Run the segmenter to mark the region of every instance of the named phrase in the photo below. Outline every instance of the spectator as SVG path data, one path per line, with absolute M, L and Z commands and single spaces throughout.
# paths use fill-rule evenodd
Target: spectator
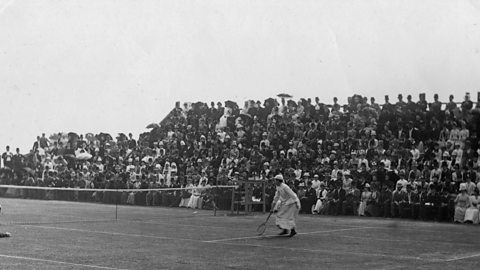
M 13 154 L 10 150 L 10 146 L 7 145 L 6 147 L 6 151 L 2 154 L 3 166 L 11 169 L 13 168 Z
M 313 213 L 314 208 L 313 207 L 317 201 L 317 194 L 316 190 L 312 188 L 312 183 L 313 182 L 309 181 L 307 183 L 307 187 L 302 197 L 300 197 L 301 207 L 301 212 L 304 213 Z
M 364 189 L 361 195 L 361 199 L 358 210 L 358 215 L 361 216 L 365 216 L 365 214 L 367 206 L 368 203 L 371 202 L 372 198 L 372 194 L 370 186 L 367 182 L 364 187 Z
M 477 189 L 476 188 L 473 195 L 469 197 L 469 203 L 468 207 L 465 212 L 465 215 L 464 222 L 467 223 L 479 224 L 479 201 L 480 203 L 479 190 Z
M 467 190 L 466 185 L 462 184 L 460 186 L 460 194 L 458 194 L 455 200 L 455 209 L 454 222 L 457 223 L 463 223 L 465 219 L 465 214 L 466 210 L 470 205 L 470 199 L 467 193 Z

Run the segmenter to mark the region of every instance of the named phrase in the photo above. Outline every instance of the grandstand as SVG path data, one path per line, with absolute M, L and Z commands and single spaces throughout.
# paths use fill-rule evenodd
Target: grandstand
M 469 94 L 458 104 L 451 95 L 449 102 L 443 104 L 435 95 L 433 102 L 427 102 L 425 95 L 421 94 L 417 103 L 409 95 L 405 103 L 401 94 L 394 104 L 386 97 L 383 105 L 360 95 L 349 96 L 347 104 L 321 103 L 319 99 L 294 99 L 288 96 L 267 99 L 263 102 L 250 100 L 241 107 L 230 101 L 222 103 L 178 103 L 161 122 L 148 125 L 149 130 L 136 139 L 129 135 L 59 133 L 39 136 L 29 154 L 24 156 L 7 151 L 2 156 L 4 166 L 0 173 L 0 195 L 8 206 L 24 209 L 17 215 L 7 212 L 3 225 L 12 228 L 14 235 L 22 228 L 38 229 L 46 227 L 52 230 L 139 238 L 153 239 L 173 240 L 172 248 L 178 252 L 185 250 L 176 242 L 191 240 L 192 245 L 204 248 L 218 241 L 226 246 L 263 248 L 263 245 L 249 242 L 258 239 L 248 235 L 262 218 L 259 213 L 270 210 L 275 188 L 271 180 L 274 175 L 283 174 L 287 183 L 298 195 L 302 202 L 301 216 L 307 236 L 319 240 L 317 225 L 329 227 L 325 232 L 342 232 L 336 225 L 360 231 L 375 228 L 389 228 L 382 239 L 387 242 L 399 243 L 398 235 L 417 227 L 439 226 L 441 231 L 449 231 L 454 224 L 419 223 L 420 220 L 479 224 L 480 154 L 479 144 L 480 102 L 471 102 Z M 156 235 L 156 228 L 175 216 L 187 218 L 205 234 L 198 239 L 175 234 L 175 230 L 166 229 L 167 235 Z M 425 264 L 463 260 L 446 248 L 434 256 L 423 249 L 417 254 L 402 254 L 399 260 L 409 261 L 403 266 L 408 267 L 415 261 Z M 351 256 L 351 265 L 365 257 L 365 253 L 344 250 L 333 254 L 332 265 L 339 265 L 342 254 Z M 226 258 L 214 268 L 235 267 L 250 268 L 262 262 L 257 260 L 250 265 Z M 54 212 L 60 209 L 58 215 L 39 216 L 23 207 L 23 203 L 39 211 L 31 202 Z M 290 251 L 330 254 L 307 241 L 313 248 L 297 246 Z M 258 212 L 258 216 L 230 217 L 237 210 Z M 384 259 L 394 259 L 396 250 L 389 250 L 376 267 L 389 265 Z M 34 261 L 41 267 L 65 262 L 57 259 Z M 214 221 L 193 215 L 214 216 L 205 209 L 218 211 L 219 217 Z M 232 233 L 224 230 L 237 222 L 246 226 Z M 218 233 L 203 228 L 216 225 L 224 239 L 213 237 Z M 382 243 L 369 247 L 376 254 L 385 247 Z M 462 246 L 452 238 L 441 245 Z M 65 266 L 83 267 L 90 264 L 68 262 Z M 181 262 L 170 261 L 165 267 L 175 267 Z M 468 203 L 459 203 L 460 196 L 468 196 Z M 190 237 L 196 230 L 179 230 Z M 419 241 L 442 241 L 433 236 Z M 14 260 L 14 255 L 0 254 L 5 259 Z M 201 268 L 206 267 L 208 260 L 199 260 Z M 149 257 L 141 268 L 149 268 Z M 479 258 L 475 252 L 465 258 Z M 114 263 L 115 267 L 104 269 L 121 269 L 121 265 Z M 102 268 L 97 259 L 93 268 Z M 249 192 L 243 183 L 252 184 Z M 352 228 L 342 221 L 355 223 Z M 396 225 L 388 227 L 393 217 Z M 53 225 L 66 223 L 74 227 Z M 414 239 L 408 237 L 407 242 L 416 243 Z M 468 226 L 461 230 L 468 235 Z M 356 240 L 361 235 L 349 235 Z M 119 231 L 108 231 L 107 226 Z M 127 262 L 128 268 L 137 268 Z M 185 247 L 187 254 L 194 252 Z M 76 241 L 86 241 L 75 236 Z

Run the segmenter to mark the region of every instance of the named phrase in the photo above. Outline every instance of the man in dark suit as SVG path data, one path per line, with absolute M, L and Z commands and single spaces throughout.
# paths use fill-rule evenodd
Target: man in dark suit
M 300 198 L 301 204 L 302 205 L 301 212 L 306 213 L 311 213 L 312 209 L 312 206 L 316 203 L 317 199 L 316 190 L 312 188 L 312 182 L 310 181 L 307 182 L 307 187 L 304 195 Z
M 333 192 L 333 198 L 331 202 L 330 211 L 332 211 L 333 216 L 334 215 L 338 215 L 342 213 L 342 208 L 344 200 L 345 202 L 346 196 L 346 191 L 342 188 L 342 184 L 343 184 L 341 180 L 337 180 L 336 183 L 336 188 Z

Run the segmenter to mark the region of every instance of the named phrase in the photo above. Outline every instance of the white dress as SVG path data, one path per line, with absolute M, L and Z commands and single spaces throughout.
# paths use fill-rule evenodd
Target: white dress
M 479 211 L 478 204 L 480 201 L 480 197 L 470 196 L 470 206 L 466 209 L 464 221 L 470 221 L 474 224 L 479 224 Z
M 363 191 L 361 195 L 361 201 L 358 208 L 358 215 L 360 216 L 364 216 L 365 214 L 365 208 L 366 210 L 368 199 L 369 201 L 372 195 L 372 192 L 368 191 Z
M 197 188 L 194 189 L 187 206 L 189 208 L 195 209 L 197 208 L 201 209 L 202 207 L 203 202 L 202 195 L 203 190 L 204 190 L 202 185 L 198 185 Z

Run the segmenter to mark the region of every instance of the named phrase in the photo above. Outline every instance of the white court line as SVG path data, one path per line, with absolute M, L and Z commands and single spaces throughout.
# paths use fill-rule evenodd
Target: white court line
M 420 240 L 400 239 L 389 239 L 385 238 L 367 237 L 356 236 L 344 235 L 339 235 L 334 237 L 339 237 L 357 239 L 363 239 L 371 241 L 377 241 L 396 242 L 400 242 L 427 243 L 431 243 L 429 244 L 436 243 L 441 244 L 452 245 L 452 242 L 439 241 L 433 240 Z M 455 245 L 462 245 L 469 246 L 476 245 L 478 244 L 472 243 L 455 243 Z
M 88 230 L 71 228 L 57 227 L 51 226 L 29 225 L 21 225 L 24 226 L 37 228 L 50 229 L 58 230 L 73 231 L 91 233 L 105 234 L 110 235 L 128 236 L 135 237 L 139 237 L 157 239 L 177 240 L 186 241 L 200 241 L 198 240 L 182 238 L 167 237 L 137 234 L 120 233 L 116 232 L 99 231 L 93 230 Z
M 467 259 L 471 258 L 480 257 L 480 253 L 475 253 L 477 254 L 473 254 L 464 256 L 460 256 L 456 257 L 458 256 L 448 259 L 444 260 L 444 262 L 449 262 L 461 260 Z
M 391 254 L 368 253 L 358 252 L 331 250 L 333 249 L 312 249 L 300 248 L 281 246 L 259 245 L 255 244 L 237 243 L 215 242 L 211 242 L 203 241 L 206 243 L 212 243 L 225 245 L 250 247 L 267 248 L 287 250 L 299 252 L 298 251 L 317 253 L 323 253 L 335 255 L 346 255 L 344 256 L 352 255 L 372 257 L 382 257 L 387 258 L 408 260 L 412 260 L 431 261 L 420 257 Z
M 60 261 L 45 259 L 36 258 L 20 256 L 14 256 L 10 255 L 0 254 L 0 257 L 12 259 L 24 260 L 31 261 L 45 262 L 50 263 L 66 265 L 72 266 L 76 266 L 86 268 L 102 269 L 117 270 L 121 270 L 123 269 L 102 266 L 92 265 L 82 264 L 72 263 Z
M 368 229 L 373 228 L 375 227 L 356 227 L 354 228 L 349 228 L 330 230 L 325 230 L 315 231 L 311 232 L 297 233 L 297 235 L 305 235 L 322 233 L 326 233 L 342 231 L 357 230 L 364 229 Z M 261 238 L 265 236 L 248 236 L 250 237 L 246 237 L 228 238 L 220 239 L 205 241 L 203 242 L 213 243 L 220 242 L 237 240 L 252 239 Z
M 122 220 L 120 221 L 127 222 L 138 223 L 142 224 L 157 225 L 167 225 L 185 227 L 205 228 L 224 229 L 231 229 L 231 227 L 225 226 L 219 226 L 201 225 L 181 224 L 176 223 L 160 222 L 147 221 L 135 220 Z M 244 231 L 247 231 L 247 229 L 244 229 Z M 248 231 L 251 231 L 251 229 L 248 229 Z

